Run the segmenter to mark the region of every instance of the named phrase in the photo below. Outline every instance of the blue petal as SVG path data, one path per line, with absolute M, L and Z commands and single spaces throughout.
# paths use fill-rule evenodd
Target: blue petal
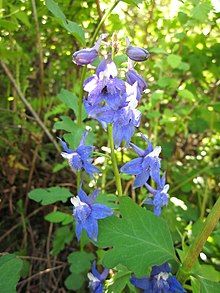
M 179 282 L 174 276 L 170 276 L 167 280 L 167 281 L 169 284 L 170 288 L 170 292 L 178 293 L 182 293 L 186 292 Z
M 113 125 L 113 135 L 115 147 L 118 148 L 120 145 L 123 139 L 123 133 L 122 128 L 119 124 L 115 123 Z
M 82 229 L 83 228 L 81 222 L 80 224 L 77 220 L 76 223 L 75 231 L 77 239 L 79 241 L 81 237 Z
M 127 163 L 123 166 L 121 167 L 120 171 L 124 173 L 132 175 L 136 175 L 141 173 L 143 171 L 141 166 L 143 159 L 141 158 L 138 158 L 134 159 Z
M 103 281 L 106 279 L 109 273 L 109 270 L 108 269 L 104 269 L 100 276 L 100 279 Z
M 92 146 L 88 146 L 83 145 L 79 146 L 76 150 L 76 152 L 80 155 L 82 160 L 87 160 L 91 155 L 93 148 Z
M 65 142 L 61 139 L 58 137 L 59 140 L 62 147 L 65 152 L 69 154 L 73 153 L 73 150 L 69 149 L 67 146 L 66 142 Z
M 135 179 L 133 187 L 135 188 L 143 186 L 148 180 L 149 178 L 149 172 L 145 171 L 143 171 L 143 172 L 137 175 Z
M 88 131 L 87 130 L 85 131 L 84 132 L 80 141 L 79 147 L 80 146 L 85 145 L 85 141 L 88 134 Z
M 96 199 L 100 192 L 100 190 L 99 189 L 95 189 L 91 195 L 90 194 L 89 198 L 92 204 L 93 203 L 94 203 Z
M 94 217 L 96 219 L 103 219 L 112 215 L 113 213 L 113 211 L 108 207 L 104 205 L 96 203 L 92 205 L 92 217 Z
M 132 143 L 130 143 L 130 145 L 136 153 L 140 156 L 144 157 L 145 155 L 145 151 L 140 148 L 134 144 Z
M 100 274 L 96 268 L 96 261 L 94 261 L 92 265 L 92 273 L 96 278 L 100 280 Z
M 136 287 L 144 290 L 150 290 L 150 282 L 149 278 L 145 277 L 141 278 L 137 278 L 133 276 L 130 278 L 130 282 Z
M 80 199 L 80 201 L 84 202 L 88 204 L 90 204 L 90 202 L 89 198 L 85 192 L 80 188 L 79 192 L 77 193 L 79 194 L 77 194 Z
M 77 170 L 81 170 L 82 168 L 82 161 L 79 155 L 77 154 L 75 154 L 72 158 L 70 162 L 70 164 L 73 168 Z
M 88 237 L 92 240 L 97 241 L 98 233 L 98 223 L 96 219 L 95 219 L 90 215 L 87 219 L 85 223 L 83 224 L 83 228 L 87 231 Z
M 96 173 L 100 173 L 100 171 L 97 167 L 93 166 L 90 162 L 84 161 L 83 164 L 83 166 L 86 172 L 91 176 L 95 175 L 93 174 Z

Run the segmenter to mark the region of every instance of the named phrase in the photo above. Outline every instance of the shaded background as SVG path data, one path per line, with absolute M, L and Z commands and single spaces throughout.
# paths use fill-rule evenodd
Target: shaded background
M 2 252 L 16 252 L 24 258 L 23 277 L 18 286 L 19 290 L 29 290 L 38 292 L 44 290 L 59 290 L 65 292 L 64 280 L 69 273 L 66 263 L 67 255 L 77 247 L 72 226 L 49 223 L 43 219 L 50 212 L 58 209 L 72 213 L 68 203 L 42 206 L 28 199 L 28 192 L 33 189 L 57 186 L 70 188 L 72 193 L 76 194 L 76 178 L 63 161 L 54 144 L 49 140 L 16 92 L 15 87 L 19 87 L 24 96 L 52 134 L 56 143 L 56 136 L 62 136 L 66 131 L 73 146 L 78 143 L 81 132 L 72 124 L 76 115 L 58 97 L 62 88 L 79 95 L 80 69 L 72 63 L 71 56 L 73 52 L 81 48 L 81 44 L 70 33 L 65 30 L 47 8 L 43 1 L 24 1 L 3 1 L 0 14 L 0 57 L 15 80 L 15 86 L 11 82 L 3 67 L 0 67 L 0 85 L 1 89 L 0 110 L 0 148 L 1 152 L 0 165 L 0 189 L 1 195 L 0 212 L 3 216 L 0 226 L 0 246 Z M 191 235 L 212 206 L 219 192 L 220 118 L 219 79 L 220 57 L 219 12 L 218 1 L 144 1 L 137 7 L 121 1 L 102 27 L 102 32 L 108 32 L 110 36 L 115 32 L 119 45 L 119 51 L 115 61 L 120 67 L 120 76 L 124 76 L 126 69 L 126 59 L 124 54 L 125 36 L 129 37 L 133 44 L 147 48 L 152 53 L 149 60 L 136 66 L 149 85 L 139 107 L 143 115 L 140 130 L 152 140 L 153 145 L 162 145 L 163 169 L 167 171 L 168 182 L 171 187 L 170 193 L 171 201 L 163 216 L 169 223 L 176 246 L 180 245 L 183 238 L 187 242 L 191 242 Z M 103 14 L 104 10 L 110 7 L 110 1 L 65 1 L 57 1 L 67 18 L 81 25 L 86 33 L 86 39 L 89 40 Z M 220 230 L 216 229 L 204 248 L 203 260 L 214 269 L 220 269 L 219 256 Z M 107 145 L 107 139 L 96 121 L 85 122 L 92 128 L 94 134 L 90 139 L 100 148 Z M 98 186 L 106 186 L 106 192 L 113 193 L 115 188 L 111 166 L 107 166 L 106 179 L 98 178 Z M 130 178 L 124 176 L 124 186 L 129 194 L 139 202 L 147 195 L 145 190 L 132 192 Z M 58 267 L 55 271 L 27 279 L 48 267 Z M 134 154 L 128 153 L 118 160 L 125 161 Z M 142 146 L 137 133 L 132 141 Z M 220 272 L 212 271 L 216 281 L 220 279 Z M 95 184 L 86 177 L 87 185 L 91 187 Z M 95 162 L 103 164 L 102 160 L 98 157 Z M 69 116 L 72 120 L 63 118 L 59 116 Z M 92 70 L 88 70 L 87 76 L 91 75 Z

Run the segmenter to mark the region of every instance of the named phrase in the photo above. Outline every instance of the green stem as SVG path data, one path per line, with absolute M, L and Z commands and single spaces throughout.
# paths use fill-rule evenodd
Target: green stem
M 113 169 L 115 177 L 116 186 L 117 188 L 118 196 L 122 196 L 123 195 L 122 190 L 121 180 L 120 175 L 117 164 L 117 160 L 116 159 L 114 145 L 113 132 L 113 128 L 112 124 L 108 124 L 108 136 L 111 152 L 111 157 Z
M 81 171 L 77 171 L 76 173 L 77 179 L 77 190 L 79 190 L 81 182 Z
M 103 24 L 108 17 L 111 13 L 113 10 L 117 5 L 120 1 L 116 1 L 105 13 L 103 16 L 96 29 L 91 40 L 90 45 L 91 46 L 93 45 L 100 30 Z
M 220 196 L 217 201 L 213 207 L 206 220 L 203 224 L 203 226 L 200 232 L 196 237 L 193 243 L 189 248 L 184 259 L 180 268 L 177 274 L 177 277 L 181 283 L 185 283 L 190 273 L 190 272 L 194 265 L 202 249 L 208 238 L 214 229 L 220 218 Z

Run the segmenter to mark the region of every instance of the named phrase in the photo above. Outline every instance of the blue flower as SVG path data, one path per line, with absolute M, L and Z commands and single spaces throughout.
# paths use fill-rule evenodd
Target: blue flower
M 160 165 L 161 167 L 159 155 L 161 151 L 161 146 L 156 146 L 153 150 L 153 147 L 151 143 L 147 140 L 145 136 L 141 135 L 143 139 L 148 142 L 148 147 L 144 150 L 143 150 L 132 143 L 130 143 L 130 144 L 134 150 L 139 156 L 138 158 L 134 159 L 127 163 L 121 168 L 121 172 L 132 175 L 136 175 L 136 177 L 134 183 L 134 188 L 143 186 L 148 180 L 150 177 L 156 182 L 160 182 Z
M 126 40 L 127 44 L 126 55 L 132 60 L 138 62 L 144 61 L 148 59 L 150 55 L 150 54 L 146 49 L 138 47 L 131 46 L 130 43 L 129 39 L 127 38 Z
M 92 272 L 87 274 L 90 281 L 89 283 L 89 287 L 90 287 L 92 293 L 103 293 L 104 289 L 103 283 L 107 277 L 109 273 L 109 270 L 105 268 L 101 274 L 97 271 L 96 267 L 96 263 L 94 261 L 92 267 Z
M 89 93 L 85 100 L 86 106 L 94 106 L 100 109 L 103 107 L 108 106 L 112 109 L 117 109 L 121 103 L 124 98 L 123 95 L 125 91 L 125 82 L 122 80 L 117 78 L 117 69 L 115 63 L 109 58 L 102 61 L 97 68 L 96 74 L 88 78 L 84 83 L 84 90 Z M 92 116 L 90 112 L 88 112 L 89 108 L 87 108 L 88 115 Z
M 168 263 L 165 263 L 159 266 L 153 266 L 151 272 L 150 277 L 137 278 L 133 276 L 132 276 L 130 280 L 132 284 L 136 287 L 141 289 L 146 293 L 184 293 L 185 291 L 181 285 L 178 281 L 174 276 L 172 276 L 170 267 Z
M 78 195 L 78 196 L 71 198 L 71 202 L 74 206 L 73 211 L 73 216 L 75 217 L 76 223 L 76 235 L 79 242 L 81 235 L 83 229 L 85 229 L 89 238 L 92 240 L 97 241 L 98 233 L 98 221 L 99 219 L 103 219 L 112 215 L 113 214 L 112 210 L 108 207 L 104 205 L 97 203 L 95 203 L 96 198 L 99 194 L 99 190 L 95 190 L 89 197 L 82 189 L 80 189 Z
M 91 160 L 92 162 L 91 156 L 93 148 L 92 146 L 86 146 L 85 143 L 86 137 L 88 133 L 89 132 L 85 131 L 80 142 L 79 146 L 74 150 L 68 148 L 66 142 L 65 142 L 59 138 L 61 144 L 64 151 L 61 154 L 62 157 L 68 160 L 70 167 L 74 170 L 78 171 L 83 169 L 91 176 L 95 175 L 94 174 L 94 173 L 98 173 L 100 172 L 98 168 L 92 165 Z
M 146 204 L 153 205 L 154 207 L 154 213 L 157 217 L 158 216 L 161 214 L 161 208 L 166 205 L 168 204 L 168 195 L 167 193 L 169 189 L 169 184 L 165 184 L 165 174 L 160 180 L 160 182 L 157 182 L 157 189 L 152 188 L 148 183 L 144 183 L 146 187 L 153 196 L 153 198 L 147 198 L 144 203 Z

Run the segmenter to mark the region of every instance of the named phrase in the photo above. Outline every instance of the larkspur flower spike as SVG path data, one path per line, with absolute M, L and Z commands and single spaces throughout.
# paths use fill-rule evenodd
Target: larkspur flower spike
M 186 292 L 178 281 L 174 276 L 172 276 L 170 267 L 168 263 L 165 263 L 159 266 L 153 266 L 151 272 L 150 277 L 137 278 L 133 275 L 130 280 L 133 285 L 138 288 L 142 289 L 144 293 L 182 293 Z
M 127 47 L 126 51 L 126 55 L 132 60 L 138 62 L 146 61 L 150 56 L 150 54 L 146 49 L 138 47 L 131 46 L 128 38 L 126 38 Z
M 92 272 L 90 273 L 88 273 L 89 282 L 89 286 L 91 290 L 92 293 L 103 293 L 104 287 L 103 283 L 107 277 L 109 273 L 109 271 L 108 269 L 104 269 L 102 273 L 100 274 L 96 268 L 96 262 L 93 262 L 92 268 Z
M 97 197 L 99 193 L 99 190 L 97 189 L 89 196 L 81 189 L 80 189 L 77 196 L 72 198 L 71 197 L 71 202 L 73 205 L 73 215 L 75 219 L 76 223 L 76 235 L 79 242 L 81 235 L 83 229 L 86 230 L 88 236 L 91 240 L 96 241 L 97 241 L 98 233 L 98 221 L 99 219 L 103 219 L 112 215 L 113 214 L 112 210 L 108 207 L 102 204 L 97 203 L 95 202 Z

